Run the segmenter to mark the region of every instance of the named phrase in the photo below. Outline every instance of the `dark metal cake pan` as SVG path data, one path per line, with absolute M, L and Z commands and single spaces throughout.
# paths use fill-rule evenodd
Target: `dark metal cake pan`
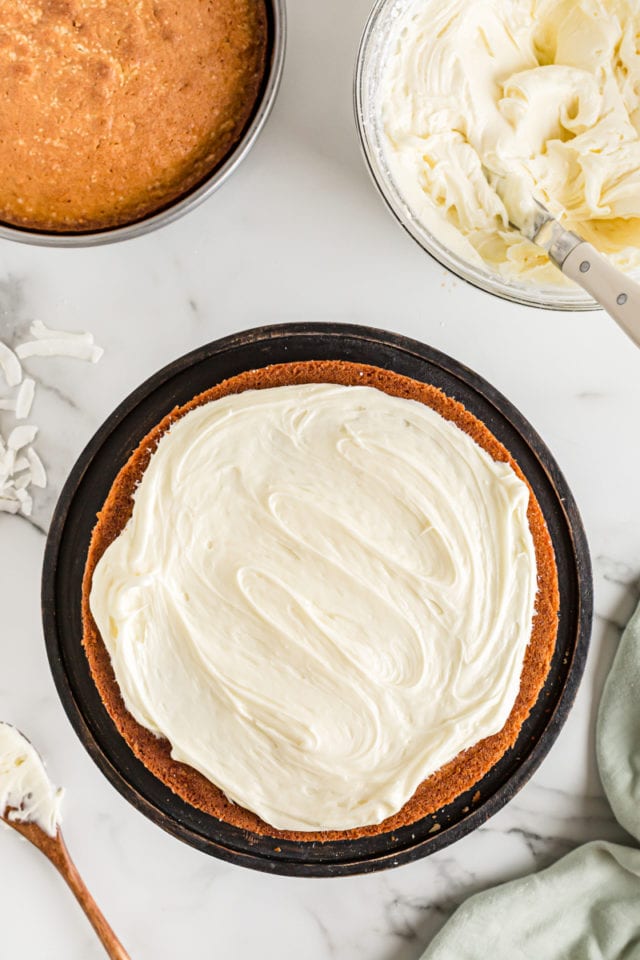
M 303 876 L 339 876 L 377 871 L 424 857 L 467 835 L 504 806 L 530 778 L 556 739 L 572 705 L 584 668 L 592 621 L 592 577 L 586 537 L 574 499 L 554 459 L 536 432 L 507 399 L 471 370 L 430 347 L 398 335 L 364 327 L 329 324 L 290 324 L 253 329 L 203 346 L 161 370 L 125 399 L 89 443 L 71 472 L 55 510 L 45 554 L 42 588 L 42 608 L 47 651 L 57 690 L 74 729 L 101 770 L 127 800 L 162 828 L 198 849 L 222 859 L 272 873 Z M 394 832 L 359 839 L 321 843 L 278 840 L 242 830 L 203 813 L 181 800 L 143 766 L 119 735 L 95 688 L 82 646 L 81 587 L 87 552 L 95 519 L 116 476 L 142 438 L 173 408 L 232 375 L 271 364 L 305 360 L 344 360 L 375 365 L 436 386 L 465 405 L 510 451 L 531 484 L 545 517 L 556 554 L 560 592 L 559 631 L 550 672 L 536 704 L 513 746 L 479 783 L 435 814 Z

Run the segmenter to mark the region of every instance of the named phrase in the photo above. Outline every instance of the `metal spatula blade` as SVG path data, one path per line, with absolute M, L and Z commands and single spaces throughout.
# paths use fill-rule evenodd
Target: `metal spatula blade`
M 519 202 L 514 204 L 512 189 L 506 177 L 498 180 L 497 190 L 506 206 L 511 225 L 531 241 L 545 250 L 556 267 L 590 294 L 610 315 L 634 343 L 640 347 L 640 285 L 618 270 L 589 243 L 577 234 L 564 228 L 545 206 L 534 197 L 523 196 L 520 187 Z

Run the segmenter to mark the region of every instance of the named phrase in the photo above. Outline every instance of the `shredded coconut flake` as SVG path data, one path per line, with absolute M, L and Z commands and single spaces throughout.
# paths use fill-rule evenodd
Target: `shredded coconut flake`
M 0 435 L 0 512 L 15 514 L 20 512 L 25 516 L 30 516 L 33 508 L 33 500 L 29 488 L 33 483 L 33 473 L 35 468 L 37 479 L 41 481 L 44 470 L 38 458 L 34 459 L 30 454 L 31 448 L 27 448 L 25 454 L 16 455 L 16 447 L 21 449 L 24 438 L 35 435 L 36 427 L 15 427 L 6 442 Z
M 22 425 L 14 428 L 9 435 L 7 443 L 9 451 L 17 451 L 31 444 L 35 438 L 38 432 L 38 427 L 31 425 Z
M 40 321 L 34 321 L 30 327 L 30 334 L 34 339 L 16 346 L 15 352 L 0 340 L 0 370 L 10 388 L 19 388 L 11 395 L 0 397 L 0 410 L 12 412 L 16 420 L 25 420 L 30 416 L 36 389 L 35 380 L 29 377 L 24 378 L 20 360 L 32 357 L 69 357 L 96 363 L 105 352 L 96 345 L 91 333 L 58 330 L 47 327 Z M 38 429 L 35 425 L 21 424 L 13 427 L 6 439 L 0 433 L 0 513 L 31 515 L 33 507 L 32 488 L 45 488 L 47 484 L 47 474 L 44 465 L 32 445 L 38 433 Z
M 31 495 L 24 488 L 16 488 L 16 495 L 20 505 L 20 512 L 26 516 L 30 516 L 32 512 L 33 502 Z
M 18 345 L 16 349 L 16 353 L 20 359 L 27 359 L 31 357 L 68 357 L 97 363 L 104 351 L 98 346 L 83 341 L 63 338 L 52 338 L 31 341 Z
M 88 332 L 72 332 L 48 327 L 40 321 L 36 320 L 31 324 L 29 332 L 34 339 L 41 340 L 61 339 L 72 340 L 93 345 L 94 341 L 93 335 Z
M 30 414 L 34 399 L 35 393 L 35 381 L 31 378 L 25 377 L 19 389 L 15 402 L 15 415 L 17 420 L 26 419 Z
M 21 473 L 21 475 L 14 479 L 13 486 L 16 491 L 25 489 L 31 485 L 31 475 L 29 471 L 25 473 Z
M 22 368 L 16 353 L 12 350 L 4 343 L 0 340 L 0 367 L 2 370 L 8 386 L 13 387 L 19 385 L 22 379 Z
M 44 489 L 47 485 L 47 475 L 43 464 L 40 458 L 36 452 L 32 447 L 28 447 L 26 453 L 29 463 L 31 471 L 31 485 Z
M 5 448 L 0 455 L 0 475 L 5 481 L 12 476 L 14 471 L 15 459 L 15 451 Z

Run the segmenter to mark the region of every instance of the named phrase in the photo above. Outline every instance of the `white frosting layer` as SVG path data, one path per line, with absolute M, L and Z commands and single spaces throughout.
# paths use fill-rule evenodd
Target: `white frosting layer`
M 608 255 L 624 271 L 640 265 L 640 58 L 636 37 L 640 30 L 639 0 L 412 0 L 399 18 L 392 36 L 379 94 L 388 165 L 396 184 L 417 217 L 444 244 L 470 262 L 488 266 L 507 277 L 522 277 L 545 283 L 565 282 L 543 253 L 508 226 L 509 220 L 518 224 L 532 193 L 558 217 Z
M 525 650 L 529 641 L 537 586 L 535 552 L 527 519 L 528 489 L 508 464 L 494 462 L 468 435 L 423 404 L 388 396 L 373 388 L 319 384 L 250 391 L 207 404 L 183 416 L 161 440 L 136 492 L 132 518 L 95 567 L 90 598 L 91 611 L 108 649 L 126 707 L 142 725 L 171 741 L 173 757 L 199 770 L 233 800 L 282 830 L 348 829 L 376 823 L 398 811 L 425 778 L 463 750 L 503 728 L 517 696 Z
M 15 727 L 0 721 L 0 814 L 13 821 L 34 822 L 50 836 L 55 837 L 61 820 L 60 812 L 63 790 L 54 788 L 47 774 L 41 757 L 25 737 Z

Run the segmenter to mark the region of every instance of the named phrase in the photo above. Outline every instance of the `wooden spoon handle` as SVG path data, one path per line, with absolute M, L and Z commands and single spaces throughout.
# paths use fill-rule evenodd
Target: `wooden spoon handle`
M 132 960 L 120 942 L 106 920 L 87 888 L 69 854 L 60 829 L 53 837 L 49 835 L 35 822 L 18 820 L 10 817 L 11 811 L 6 811 L 0 815 L 0 819 L 19 833 L 42 852 L 56 868 L 71 890 L 88 918 L 111 960 Z
M 58 845 L 62 855 L 53 860 L 55 866 L 70 888 L 85 913 L 111 960 L 131 960 L 129 955 L 106 920 L 86 886 L 72 860 L 60 835 L 58 839 Z

